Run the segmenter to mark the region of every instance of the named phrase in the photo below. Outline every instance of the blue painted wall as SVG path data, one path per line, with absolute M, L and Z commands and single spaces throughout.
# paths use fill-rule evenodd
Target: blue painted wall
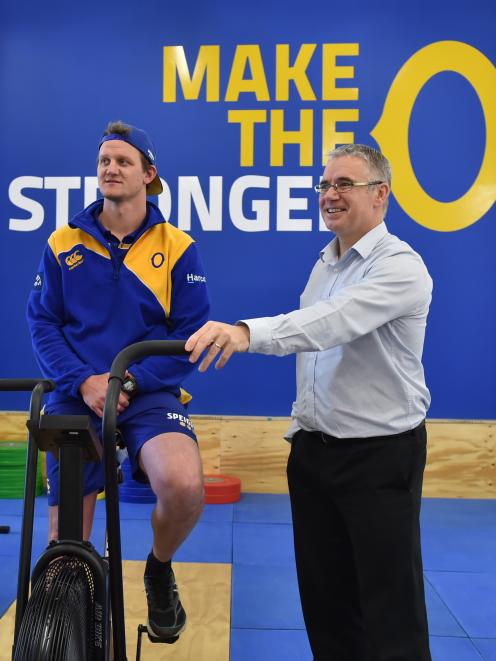
M 206 265 L 215 317 L 229 322 L 244 317 L 269 315 L 293 309 L 320 248 L 333 237 L 319 229 L 318 199 L 311 187 L 322 174 L 322 149 L 351 140 L 380 146 L 394 164 L 393 192 L 387 226 L 421 253 L 436 283 L 425 345 L 425 371 L 433 397 L 431 418 L 495 418 L 496 226 L 496 142 L 495 5 L 487 0 L 464 2 L 383 2 L 374 7 L 364 0 L 352 0 L 344 5 L 310 5 L 292 0 L 238 4 L 220 0 L 207 3 L 121 2 L 118 7 L 91 0 L 68 9 L 65 2 L 38 3 L 30 2 L 5 4 L 0 29 L 1 57 L 0 151 L 0 236 L 2 376 L 38 375 L 23 312 L 44 243 L 51 232 L 95 196 L 94 179 L 97 142 L 109 119 L 121 119 L 147 129 L 157 146 L 159 173 L 167 185 L 160 203 L 170 221 L 188 230 L 198 242 Z M 210 414 L 288 415 L 294 395 L 294 360 L 245 355 L 234 358 L 224 371 L 191 377 L 187 388 L 194 393 L 192 412 Z M 277 154 L 278 120 L 286 131 L 300 131 L 301 144 L 288 144 Z M 2 397 L 2 408 L 26 408 L 26 396 Z M 197 66 L 198 87 L 187 86 Z M 182 53 L 188 68 L 177 73 Z M 284 65 L 286 43 L 290 68 Z M 210 63 L 201 79 L 201 64 Z M 285 84 L 285 72 L 296 79 Z

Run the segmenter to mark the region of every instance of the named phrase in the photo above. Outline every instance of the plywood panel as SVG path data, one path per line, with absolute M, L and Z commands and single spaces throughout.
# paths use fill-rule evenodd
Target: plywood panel
M 241 478 L 243 491 L 281 493 L 287 492 L 286 471 L 286 465 L 290 447 L 289 443 L 283 439 L 289 425 L 288 419 L 275 418 L 271 419 L 259 418 L 225 418 L 221 438 L 221 473 L 226 474 L 233 474 Z
M 205 473 L 219 473 L 238 476 L 242 481 L 242 490 L 247 492 L 287 493 L 285 469 L 290 446 L 282 439 L 289 426 L 289 418 L 192 416 L 197 432 Z M 446 421 L 430 420 L 428 424 L 429 441 L 428 462 L 425 475 L 424 495 L 435 497 L 496 498 L 496 423 L 492 421 Z M 24 413 L 0 413 L 0 438 L 15 440 L 26 438 Z
M 0 440 L 27 440 L 27 430 L 26 425 L 27 413 L 21 412 L 0 412 Z
M 178 642 L 173 645 L 152 644 L 145 635 L 142 639 L 141 661 L 184 661 L 188 660 L 203 661 L 229 661 L 231 593 L 231 566 L 225 564 L 173 563 L 175 574 L 180 591 L 182 601 L 188 617 L 187 625 Z M 123 566 L 127 648 L 129 660 L 135 657 L 138 624 L 146 624 L 146 598 L 143 584 L 144 562 L 124 561 Z
M 220 456 L 220 439 L 222 424 L 222 418 L 198 416 L 193 418 L 196 431 L 203 464 L 203 470 L 205 474 L 216 473 L 220 472 L 221 457 Z
M 425 475 L 424 496 L 436 497 L 496 498 L 496 423 L 489 421 L 440 421 L 428 421 L 428 461 Z M 220 429 L 220 451 L 221 473 L 237 475 L 242 481 L 243 491 L 281 493 L 287 492 L 285 469 L 290 446 L 282 439 L 289 425 L 289 418 L 234 418 L 225 417 Z M 201 424 L 196 428 L 201 438 Z
M 428 461 L 425 473 L 424 488 L 423 492 L 425 496 L 440 497 L 496 498 L 496 425 L 492 423 L 432 421 L 428 425 Z
M 173 563 L 174 569 L 183 602 L 188 618 L 187 625 L 178 642 L 172 645 L 151 643 L 145 634 L 142 639 L 141 661 L 229 661 L 230 620 L 231 598 L 231 566 L 226 564 Z M 138 624 L 146 624 L 146 599 L 143 583 L 144 562 L 124 561 L 123 566 L 127 656 L 129 660 L 135 658 Z M 14 603 L 0 621 L 0 661 L 10 661 L 14 627 Z
M 12 655 L 12 647 L 14 631 L 15 617 L 15 604 L 12 604 L 0 621 L 0 661 L 11 661 Z

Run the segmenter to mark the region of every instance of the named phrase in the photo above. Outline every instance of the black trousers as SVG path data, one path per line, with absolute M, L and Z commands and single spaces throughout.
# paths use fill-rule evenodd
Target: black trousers
M 431 661 L 429 647 L 422 567 L 419 521 L 422 484 L 426 457 L 426 426 L 422 424 L 414 430 L 391 436 L 350 439 L 339 439 L 316 432 L 299 431 L 293 439 L 287 470 L 293 520 L 295 552 L 300 595 L 306 627 L 315 661 Z

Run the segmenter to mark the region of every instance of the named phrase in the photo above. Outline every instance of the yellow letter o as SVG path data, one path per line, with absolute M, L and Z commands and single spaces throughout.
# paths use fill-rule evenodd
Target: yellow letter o
M 491 207 L 496 199 L 496 71 L 491 61 L 475 48 L 464 43 L 453 41 L 441 41 L 429 45 L 416 52 L 402 67 L 393 81 L 386 99 L 382 116 L 371 133 L 392 166 L 394 173 L 393 193 L 401 207 L 413 220 L 430 229 L 440 231 L 455 231 L 465 228 L 480 219 Z M 462 197 L 450 202 L 442 202 L 434 199 L 427 194 L 418 182 L 411 163 L 408 142 L 410 117 L 418 94 L 431 77 L 443 71 L 453 71 L 465 77 L 473 87 L 480 100 L 485 120 L 486 132 L 486 146 L 480 170 L 472 186 Z

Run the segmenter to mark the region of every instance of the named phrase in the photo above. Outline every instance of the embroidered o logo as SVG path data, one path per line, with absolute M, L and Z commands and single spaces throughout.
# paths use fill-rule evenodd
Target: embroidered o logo
M 164 264 L 165 260 L 165 256 L 162 252 L 157 252 L 152 255 L 151 260 L 153 267 L 158 268 L 159 268 Z

